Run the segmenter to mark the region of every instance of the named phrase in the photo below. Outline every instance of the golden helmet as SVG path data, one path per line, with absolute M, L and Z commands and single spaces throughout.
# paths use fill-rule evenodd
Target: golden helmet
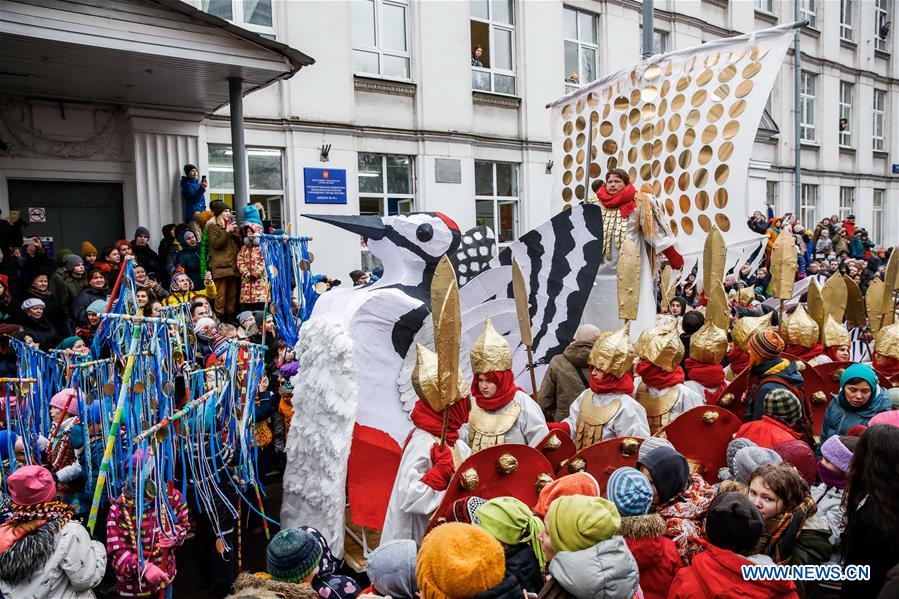
M 832 316 L 828 314 L 824 323 L 822 335 L 822 340 L 824 347 L 829 348 L 829 347 L 850 346 L 850 335 L 846 327 L 838 323 Z
M 432 409 L 439 412 L 449 406 L 456 398 L 443 398 L 440 391 L 439 384 L 438 355 L 420 344 L 416 344 L 416 363 L 412 373 L 411 381 L 414 389 L 419 398 L 425 400 Z M 469 395 L 467 382 L 460 378 L 458 382 L 459 388 L 458 398 L 463 398 Z
M 488 317 L 483 331 L 470 350 L 470 357 L 472 369 L 474 375 L 490 372 L 510 370 L 512 366 L 512 351 L 508 342 L 497 332 Z
M 673 327 L 653 327 L 643 331 L 638 338 L 635 348 L 637 355 L 641 358 L 649 361 L 668 372 L 673 372 L 680 364 L 684 356 L 685 349 L 680 339 L 677 329 Z
M 788 316 L 786 316 L 780 326 L 780 333 L 787 345 L 799 345 L 806 348 L 812 347 L 819 340 L 819 326 L 811 317 L 802 304 L 798 304 L 794 312 Z
M 630 341 L 630 336 L 626 326 L 614 332 L 603 332 L 596 340 L 589 355 L 588 363 L 600 371 L 606 372 L 617 378 L 621 377 L 632 368 L 635 357 L 634 348 Z
M 772 326 L 772 317 L 773 313 L 769 313 L 758 317 L 751 317 L 745 316 L 738 319 L 733 328 L 732 334 L 733 340 L 743 351 L 748 351 L 748 343 L 751 337 L 757 332 L 766 330 Z
M 728 350 L 728 339 L 725 331 L 718 327 L 708 319 L 704 325 L 691 336 L 689 358 L 705 364 L 717 364 L 721 362 Z
M 876 352 L 888 357 L 895 359 L 899 359 L 899 322 L 898 322 L 882 328 L 876 333 L 875 342 L 874 348 Z

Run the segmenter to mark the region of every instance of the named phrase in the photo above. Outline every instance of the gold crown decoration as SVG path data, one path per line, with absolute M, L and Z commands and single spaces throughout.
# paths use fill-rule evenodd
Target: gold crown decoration
M 899 323 L 895 323 L 880 329 L 875 337 L 875 342 L 874 346 L 875 352 L 894 359 L 899 359 Z
M 866 309 L 865 302 L 858 284 L 851 278 L 847 275 L 843 275 L 843 279 L 846 286 L 847 294 L 847 300 L 845 313 L 842 321 L 845 321 L 849 327 L 865 327 L 867 323 Z
M 833 316 L 828 314 L 825 320 L 821 337 L 824 347 L 830 347 L 849 346 L 851 342 L 849 333 L 845 326 L 838 323 Z
M 601 371 L 608 373 L 617 378 L 621 377 L 632 368 L 635 357 L 634 348 L 630 341 L 629 327 L 627 325 L 614 332 L 603 332 L 598 338 L 594 344 L 589 355 L 588 363 L 592 366 Z
M 819 326 L 809 315 L 805 308 L 802 304 L 798 304 L 794 312 L 785 318 L 780 327 L 780 332 L 784 340 L 787 345 L 798 345 L 808 348 L 812 347 L 819 339 Z
M 762 316 L 756 317 L 751 317 L 745 316 L 738 319 L 734 326 L 732 333 L 733 340 L 743 351 L 748 351 L 748 343 L 751 337 L 757 332 L 766 330 L 772 327 L 772 321 L 773 313 L 770 312 Z
M 470 351 L 470 357 L 473 374 L 481 374 L 489 372 L 510 370 L 512 366 L 512 351 L 509 344 L 495 329 L 490 319 L 487 317 L 484 329 Z
M 775 297 L 784 300 L 790 300 L 792 297 L 796 274 L 798 267 L 798 249 L 792 235 L 785 227 L 776 238 L 771 254 L 771 267 L 770 271 L 772 276 L 771 285 Z
M 845 279 L 841 276 L 830 276 L 822 287 L 822 295 L 825 311 L 828 314 L 833 316 L 834 320 L 838 323 L 844 322 L 847 309 L 848 299 L 848 289 Z
M 807 312 L 812 319 L 819 327 L 819 332 L 823 332 L 823 327 L 827 313 L 824 300 L 822 288 L 814 278 L 813 278 L 807 290 L 807 295 L 806 308 Z
M 727 298 L 722 281 L 715 281 L 705 290 L 708 300 L 705 313 L 706 321 L 710 321 L 716 326 L 726 332 L 730 327 L 730 316 Z
M 865 294 L 865 306 L 867 315 L 867 319 L 870 330 L 876 334 L 882 327 L 884 323 L 883 296 L 886 288 L 882 280 L 875 277 L 870 282 L 867 290 Z
M 716 282 L 723 282 L 725 271 L 727 251 L 727 247 L 723 235 L 717 226 L 712 226 L 711 230 L 709 230 L 704 243 L 703 254 L 703 288 L 708 296 L 708 289 Z M 750 301 L 755 297 L 752 294 Z
M 753 287 L 744 287 L 737 292 L 736 301 L 738 305 L 749 307 L 755 299 L 755 291 Z
M 673 372 L 680 364 L 686 351 L 675 327 L 653 327 L 643 331 L 640 335 L 635 346 L 635 351 L 640 358 L 645 359 L 668 372 Z
M 423 345 L 416 343 L 416 363 L 412 373 L 412 385 L 418 397 L 426 401 L 430 407 L 439 412 L 449 406 L 456 397 L 445 401 L 441 392 L 439 382 L 438 356 Z M 458 387 L 458 398 L 464 398 L 470 393 L 465 381 L 461 379 L 457 380 Z
M 690 337 L 690 358 L 699 362 L 706 364 L 719 364 L 728 351 L 728 341 L 726 332 L 717 326 L 710 320 L 706 320 L 703 326 Z

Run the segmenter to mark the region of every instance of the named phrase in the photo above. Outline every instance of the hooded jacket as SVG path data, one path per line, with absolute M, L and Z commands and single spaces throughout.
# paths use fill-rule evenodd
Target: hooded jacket
M 639 575 L 637 563 L 629 550 L 623 537 L 616 535 L 582 551 L 557 553 L 549 565 L 549 572 L 564 589 L 577 599 L 632 599 L 638 588 Z
M 195 221 L 195 212 L 202 212 L 206 210 L 206 201 L 205 197 L 206 189 L 202 187 L 200 179 L 192 179 L 182 175 L 180 182 L 180 187 L 183 204 L 183 222 Z
M 780 363 L 781 357 L 758 365 L 752 368 L 751 375 L 757 380 L 769 377 L 775 377 L 794 387 L 801 389 L 804 383 L 802 375 L 798 370 L 795 362 L 791 361 L 785 368 L 771 374 L 765 374 Z M 747 420 L 760 420 L 764 413 L 764 398 L 773 390 L 780 388 L 786 388 L 786 386 L 777 381 L 769 381 L 759 386 L 747 403 Z
M 796 587 L 792 581 L 775 580 L 759 581 L 744 581 L 741 567 L 755 563 L 764 564 L 774 564 L 768 556 L 754 556 L 752 561 L 731 551 L 725 550 L 704 542 L 706 549 L 694 558 L 691 566 L 681 569 L 675 577 L 668 595 L 668 599 L 721 599 L 737 597 L 744 599 L 797 599 Z
M 892 405 L 888 391 L 878 385 L 876 390 L 867 403 L 860 407 L 854 407 L 847 401 L 843 390 L 840 391 L 828 405 L 824 415 L 821 436 L 822 443 L 834 435 L 845 435 L 849 428 L 857 424 L 867 425 L 868 421 L 878 413 L 892 410 Z
M 560 422 L 568 417 L 571 403 L 589 386 L 590 369 L 587 362 L 593 343 L 588 341 L 576 341 L 567 346 L 562 354 L 553 357 L 545 374 L 538 395 L 538 402 L 549 420 Z
M 638 565 L 640 586 L 646 599 L 665 599 L 677 571 L 684 566 L 673 540 L 664 536 L 666 525 L 665 519 L 656 513 L 632 517 L 622 517 L 619 533 L 625 538 L 627 545 Z
M 794 430 L 782 422 L 765 414 L 761 419 L 744 423 L 737 431 L 735 437 L 748 439 L 752 441 L 760 447 L 771 449 L 777 444 L 793 440 L 798 440 L 802 438 L 802 433 Z

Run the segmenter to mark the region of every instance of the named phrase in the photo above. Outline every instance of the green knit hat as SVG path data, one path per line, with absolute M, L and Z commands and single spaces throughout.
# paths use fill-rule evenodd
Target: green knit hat
M 277 581 L 290 583 L 302 581 L 319 566 L 323 551 L 321 546 L 313 535 L 304 530 L 293 528 L 287 528 L 282 530 L 271 540 L 267 549 L 267 569 L 272 578 Z
M 543 528 L 543 524 L 524 503 L 513 497 L 500 497 L 489 500 L 478 508 L 475 512 L 478 521 L 478 525 L 492 536 L 505 545 L 515 545 L 528 543 L 532 549 L 540 565 L 541 570 L 545 568 L 546 558 L 539 540 L 539 535 Z
M 592 547 L 600 542 L 608 539 L 618 532 L 621 522 L 619 512 L 613 503 L 604 498 L 575 495 L 557 498 L 551 505 L 545 519 L 553 548 L 557 551 L 578 551 Z

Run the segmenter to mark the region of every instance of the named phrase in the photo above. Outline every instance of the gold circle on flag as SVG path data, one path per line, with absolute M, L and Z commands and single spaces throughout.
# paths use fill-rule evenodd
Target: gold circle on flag
M 742 98 L 748 95 L 752 90 L 754 86 L 753 81 L 749 80 L 743 80 L 737 87 L 734 95 L 738 98 Z
M 637 176 L 637 170 L 635 166 L 631 166 L 628 170 L 629 177 L 631 181 L 632 181 L 636 180 Z
M 667 95 L 670 90 L 671 84 L 670 80 L 666 79 L 662 84 L 660 92 L 660 94 L 663 98 L 667 96 Z
M 656 117 L 657 111 L 657 107 L 653 103 L 648 103 L 643 105 L 642 112 L 642 118 L 645 120 L 650 120 Z
M 686 191 L 690 184 L 690 177 L 689 173 L 685 172 L 679 176 L 678 181 L 678 188 L 682 191 Z
M 725 140 L 729 140 L 736 136 L 740 128 L 740 123 L 736 120 L 730 120 L 724 127 L 722 131 L 722 135 Z
M 635 144 L 639 142 L 641 133 L 640 128 L 636 127 L 633 127 L 630 132 L 629 136 L 629 140 L 631 144 Z
M 664 116 L 667 111 L 668 105 L 668 100 L 663 98 L 660 102 L 658 108 L 658 116 L 660 117 Z
M 691 218 L 685 216 L 681 219 L 681 223 L 682 229 L 686 235 L 691 235 L 694 229 L 693 222 Z
M 645 69 L 643 73 L 643 78 L 647 80 L 653 80 L 659 77 L 661 73 L 661 67 L 657 64 L 652 64 Z
M 628 115 L 623 113 L 620 117 L 619 122 L 619 127 L 620 129 L 624 129 L 627 127 L 628 123 Z
M 590 108 L 598 106 L 599 100 L 593 92 L 592 92 L 588 94 L 587 99 L 587 103 Z
M 674 132 L 680 128 L 681 122 L 681 116 L 675 113 L 670 117 L 668 124 L 668 131 Z
M 584 177 L 585 170 L 583 166 L 578 166 L 575 172 L 575 180 L 580 181 L 582 181 Z
M 673 61 L 669 60 L 667 60 L 663 68 L 664 74 L 666 77 L 671 75 L 673 71 Z
M 721 70 L 718 75 L 718 80 L 723 83 L 728 82 L 736 75 L 737 71 L 736 67 L 732 65 L 728 65 Z
M 658 137 L 662 135 L 665 129 L 665 119 L 658 119 L 653 127 L 654 135 Z
M 707 98 L 708 94 L 705 89 L 696 90 L 691 98 L 691 106 L 697 107 L 703 104 Z
M 715 221 L 719 229 L 723 232 L 729 231 L 730 226 L 730 222 L 728 217 L 723 213 L 717 213 L 715 216 Z
M 759 60 L 766 55 L 768 51 L 768 47 L 763 44 L 758 44 L 750 50 L 749 56 L 750 60 L 755 61 Z
M 642 158 L 645 160 L 649 160 L 652 156 L 652 143 L 647 142 L 642 145 L 640 150 Z
M 718 52 L 708 54 L 704 60 L 705 66 L 710 67 L 714 67 L 719 62 L 720 56 L 720 51 Z
M 669 174 L 673 173 L 677 165 L 677 158 L 673 155 L 669 155 L 664 162 L 664 168 L 665 172 Z
M 592 111 L 590 117 L 591 121 L 591 125 L 595 127 L 595 126 L 599 121 L 599 116 L 598 112 L 594 111 Z
M 630 105 L 635 106 L 639 103 L 641 96 L 641 91 L 638 89 L 633 89 L 630 95 Z
M 682 194 L 679 198 L 679 207 L 681 212 L 686 214 L 690 211 L 691 205 L 690 197 L 686 194 Z
M 608 137 L 614 131 L 614 127 L 612 123 L 608 121 L 603 121 L 600 125 L 599 129 L 600 133 L 603 137 Z
M 675 151 L 677 147 L 678 143 L 678 137 L 674 134 L 670 134 L 666 141 L 666 149 L 669 153 Z
M 745 47 L 741 47 L 731 51 L 728 58 L 728 62 L 733 63 L 740 61 L 744 57 L 746 53 Z
M 703 188 L 707 182 L 708 178 L 708 171 L 704 168 L 700 168 L 694 172 L 693 179 L 694 186 L 698 188 Z
M 713 156 L 714 152 L 710 145 L 704 145 L 700 150 L 698 154 L 698 160 L 699 164 L 704 165 L 710 161 Z
M 565 202 L 569 202 L 572 199 L 573 193 L 570 187 L 564 187 L 562 191 L 562 197 Z
M 566 203 L 563 204 L 562 209 L 563 210 L 571 210 L 572 206 L 571 203 L 566 202 Z
M 698 59 L 698 55 L 692 55 L 684 64 L 684 72 L 691 72 L 695 67 Z
M 631 125 L 634 125 L 638 123 L 641 115 L 641 111 L 637 108 L 633 108 L 628 115 L 628 120 Z
M 577 152 L 576 156 L 575 161 L 578 164 L 582 164 L 584 160 L 585 155 L 585 151 L 582 149 Z
M 584 146 L 586 142 L 586 135 L 582 133 L 581 133 L 577 135 L 576 140 L 575 142 L 577 147 L 580 148 L 584 147 Z M 579 163 L 582 160 L 578 160 Z
M 670 215 L 668 216 L 673 216 L 674 212 L 674 203 L 673 201 L 670 197 L 665 200 L 665 206 L 666 212 Z
M 646 85 L 641 91 L 641 98 L 643 102 L 653 102 L 657 99 L 658 95 L 658 88 L 653 85 Z
M 688 128 L 683 135 L 683 146 L 689 148 L 694 142 L 696 138 L 696 134 L 694 128 Z
M 563 124 L 562 131 L 564 135 L 570 135 L 572 134 L 574 125 L 573 125 L 572 121 L 567 121 Z
M 644 141 L 649 141 L 653 136 L 654 127 L 652 123 L 647 123 L 642 126 L 641 131 L 641 136 Z
M 703 232 L 709 233 L 711 227 L 711 221 L 706 214 L 700 214 L 697 219 L 699 225 Z
M 617 168 L 618 166 L 619 160 L 615 157 L 610 157 L 607 162 L 607 170 L 611 170 Z
M 684 106 L 685 100 L 685 96 L 682 94 L 677 94 L 673 99 L 671 103 L 671 109 L 676 112 L 680 111 L 680 109 Z
M 713 73 L 711 69 L 706 68 L 697 76 L 696 81 L 696 86 L 703 86 L 707 84 L 713 77 Z
M 714 90 L 713 95 L 717 100 L 722 101 L 726 99 L 730 92 L 730 86 L 727 84 L 721 84 Z
M 627 159 L 628 157 L 628 163 L 634 164 L 638 158 L 638 149 L 636 146 L 632 146 L 628 151 Z
M 657 197 L 661 195 L 661 185 L 659 181 L 658 180 L 654 180 L 652 184 L 652 191 L 653 195 Z
M 653 156 L 657 158 L 661 155 L 663 148 L 663 143 L 661 139 L 656 139 L 652 144 L 653 148 L 652 150 Z
M 721 161 L 725 161 L 729 159 L 732 154 L 734 147 L 733 143 L 728 141 L 729 142 L 722 143 L 718 150 L 718 159 Z
M 712 142 L 716 137 L 718 133 L 716 125 L 710 124 L 705 127 L 702 134 L 701 139 L 703 143 L 708 144 Z
M 589 171 L 591 179 L 595 179 L 601 176 L 601 166 L 593 161 L 590 165 Z
M 690 150 L 685 150 L 680 153 L 678 164 L 679 163 L 680 168 L 685 169 L 689 167 L 692 160 L 692 154 Z M 683 173 L 682 176 L 686 175 L 689 180 L 689 173 Z
M 590 153 L 591 155 L 590 160 L 592 161 L 596 160 L 598 153 L 596 144 L 595 144 L 591 147 L 591 151 Z
M 563 150 L 566 152 L 571 152 L 573 148 L 573 142 L 571 138 L 566 138 L 563 143 Z
M 725 208 L 728 202 L 728 191 L 724 188 L 720 188 L 715 192 L 714 199 L 714 203 L 717 208 L 721 209 Z
M 724 108 L 722 104 L 715 104 L 711 106 L 707 113 L 706 119 L 710 122 L 715 122 L 720 119 L 724 112 Z
M 696 194 L 695 201 L 696 208 L 701 211 L 705 211 L 709 205 L 709 195 L 705 190 L 701 190 Z
M 745 100 L 739 100 L 732 105 L 729 110 L 728 113 L 730 117 L 735 118 L 743 113 L 747 105 Z
M 563 118 L 567 118 L 570 115 L 571 111 L 571 105 L 569 104 L 565 104 L 562 109 L 561 114 Z
M 576 112 L 578 113 L 582 113 L 584 109 L 585 105 L 585 102 L 583 98 L 582 98 L 577 101 L 576 106 Z
M 667 194 L 673 193 L 676 183 L 674 177 L 669 175 L 669 176 L 665 178 L 664 183 L 664 189 Z
M 743 79 L 749 79 L 753 77 L 760 72 L 762 66 L 760 62 L 751 62 L 743 69 L 742 74 Z
M 701 114 L 699 110 L 694 108 L 689 111 L 687 115 L 685 120 L 685 124 L 689 127 L 694 127 L 700 122 L 701 118 Z
M 602 145 L 602 151 L 607 155 L 611 155 L 618 151 L 618 143 L 611 139 L 606 139 Z
M 607 102 L 611 100 L 613 91 L 611 86 L 605 88 L 603 93 Z
M 716 168 L 715 173 L 715 182 L 720 185 L 723 185 L 727 180 L 729 176 L 729 166 L 725 164 L 721 164 Z
M 615 109 L 621 112 L 625 112 L 629 107 L 629 102 L 628 98 L 622 95 L 617 97 L 614 102 Z
M 565 169 L 569 169 L 572 167 L 573 163 L 573 158 L 570 154 L 566 154 L 563 158 L 563 166 Z
M 677 236 L 679 228 L 675 220 L 673 219 L 672 219 L 669 224 L 672 231 L 675 236 Z
M 581 184 L 575 188 L 575 197 L 579 200 L 583 200 L 585 196 L 584 191 L 585 193 L 585 187 Z
M 661 160 L 653 160 L 651 172 L 653 177 L 659 177 L 661 170 Z M 657 192 L 655 195 L 659 195 Z
M 585 129 L 586 125 L 586 120 L 583 116 L 579 116 L 576 121 L 576 127 L 578 131 L 582 131 Z
M 609 115 L 611 111 L 611 104 L 606 104 L 604 105 L 602 117 L 604 119 L 608 118 Z
M 568 185 L 572 182 L 573 178 L 573 173 L 569 170 L 564 172 L 562 177 L 562 181 L 564 185 Z
M 691 82 L 691 78 L 690 75 L 685 75 L 680 77 L 677 82 L 675 86 L 676 91 L 682 92 L 688 88 Z

